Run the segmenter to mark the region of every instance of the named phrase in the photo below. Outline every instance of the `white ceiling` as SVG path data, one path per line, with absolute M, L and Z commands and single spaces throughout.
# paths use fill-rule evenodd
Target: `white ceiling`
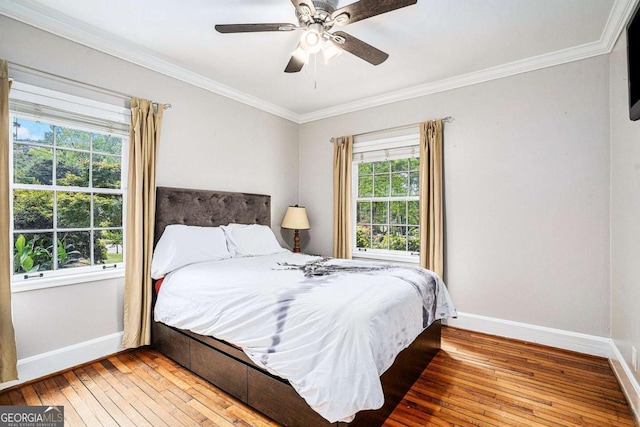
M 268 111 L 299 123 L 475 83 L 609 52 L 638 0 L 418 0 L 418 4 L 351 24 L 340 29 L 390 54 L 389 59 L 379 66 L 373 66 L 346 52 L 325 66 L 319 54 L 317 66 L 312 62 L 299 73 L 289 74 L 283 72 L 300 35 L 296 32 L 221 34 L 214 30 L 214 24 L 288 22 L 297 24 L 290 0 L 30 0 L 22 1 L 0 0 L 0 13 L 108 53 Z M 340 0 L 339 7 L 354 1 Z

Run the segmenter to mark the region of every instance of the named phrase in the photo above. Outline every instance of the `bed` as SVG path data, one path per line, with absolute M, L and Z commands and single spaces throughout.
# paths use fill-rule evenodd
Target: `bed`
M 408 347 L 399 353 L 391 367 L 380 377 L 384 394 L 384 404 L 380 409 L 360 411 L 350 423 L 339 422 L 331 423 L 314 411 L 294 389 L 289 382 L 270 372 L 262 365 L 253 360 L 238 347 L 208 335 L 203 335 L 155 321 L 152 322 L 152 345 L 159 351 L 241 401 L 285 426 L 327 426 L 331 425 L 368 426 L 381 425 L 438 351 L 440 347 L 440 320 L 435 320 Z M 265 195 L 158 187 L 156 212 L 155 239 L 156 244 L 166 227 L 173 224 L 214 227 L 231 223 L 271 225 L 270 197 Z M 155 305 L 157 295 L 153 295 Z

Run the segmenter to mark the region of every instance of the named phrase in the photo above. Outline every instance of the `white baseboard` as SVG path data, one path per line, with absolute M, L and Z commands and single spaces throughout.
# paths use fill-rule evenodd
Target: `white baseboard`
M 635 417 L 636 423 L 640 426 L 640 385 L 634 376 L 629 366 L 613 341 L 611 341 L 611 353 L 610 364 L 614 373 L 615 374 Z
M 455 327 L 510 338 L 583 353 L 593 355 L 610 358 L 610 339 L 596 336 L 512 321 L 466 313 L 458 312 L 458 319 L 447 319 L 445 324 Z
M 48 352 L 18 360 L 17 366 L 19 379 L 0 384 L 0 390 L 4 389 L 29 381 L 98 359 L 105 357 L 118 352 L 122 350 L 121 344 L 122 342 L 123 332 L 120 332 L 108 335 Z

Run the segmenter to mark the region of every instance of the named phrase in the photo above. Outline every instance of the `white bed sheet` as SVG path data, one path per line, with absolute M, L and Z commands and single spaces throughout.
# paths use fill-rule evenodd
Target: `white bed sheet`
M 381 408 L 384 399 L 379 376 L 390 367 L 398 353 L 405 348 L 434 320 L 456 316 L 455 310 L 442 280 L 432 272 L 418 268 L 370 270 L 376 263 L 335 260 L 325 261 L 323 266 L 339 270 L 328 275 L 306 277 L 301 269 L 281 264 L 303 265 L 320 258 L 287 252 L 281 254 L 198 263 L 183 267 L 167 275 L 158 296 L 154 312 L 155 320 L 174 327 L 221 339 L 241 347 L 251 360 L 273 374 L 287 379 L 312 408 L 329 421 L 351 421 L 357 411 Z M 357 271 L 341 271 L 345 265 Z

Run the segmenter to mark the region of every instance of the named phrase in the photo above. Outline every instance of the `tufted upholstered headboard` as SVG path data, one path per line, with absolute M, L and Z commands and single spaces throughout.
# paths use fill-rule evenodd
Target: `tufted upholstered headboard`
M 157 187 L 156 194 L 156 211 L 154 245 L 159 239 L 167 225 L 174 224 L 181 224 L 201 226 L 217 226 L 231 223 L 260 224 L 270 226 L 271 222 L 270 196 L 256 194 L 162 187 Z

